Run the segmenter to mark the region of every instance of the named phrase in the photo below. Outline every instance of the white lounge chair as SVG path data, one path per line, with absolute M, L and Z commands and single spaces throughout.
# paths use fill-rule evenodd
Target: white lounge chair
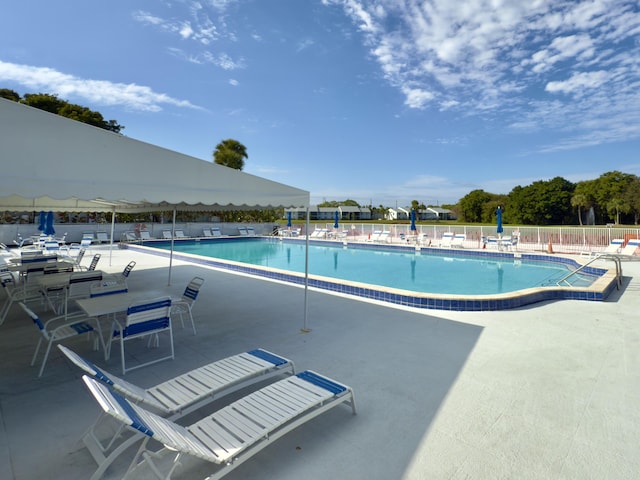
M 439 245 L 441 247 L 450 248 L 453 240 L 454 236 L 453 232 L 444 232 L 440 240 Z
M 184 233 L 183 230 L 175 230 L 175 238 L 179 238 L 182 239 L 187 238 Z
M 241 226 L 243 227 L 238 227 L 238 231 L 240 236 L 248 236 L 248 232 L 246 228 L 246 227 Z
M 159 478 L 168 478 L 180 465 L 180 458 L 186 454 L 212 463 L 214 472 L 206 478 L 213 480 L 221 478 L 279 438 L 310 420 L 343 403 L 349 403 L 355 415 L 356 409 L 354 395 L 351 388 L 312 371 L 306 371 L 271 384 L 236 401 L 189 426 L 181 426 L 128 401 L 122 396 L 88 376 L 83 376 L 84 382 L 105 413 L 117 419 L 131 429 L 147 436 L 124 478 L 138 478 L 142 470 L 149 468 Z M 157 452 L 147 452 L 147 444 L 151 438 L 163 444 L 164 448 Z M 174 455 L 173 461 L 165 465 L 162 459 Z M 166 468 L 165 472 L 160 472 L 162 462 Z
M 108 243 L 110 242 L 110 238 L 107 232 L 102 231 L 98 231 L 97 233 L 96 231 L 96 240 L 101 243 Z
M 218 237 L 222 236 L 221 229 L 218 227 L 213 227 L 212 226 L 211 231 L 213 237 Z
M 451 247 L 462 248 L 464 247 L 464 242 L 466 239 L 466 235 L 464 234 L 455 234 L 450 244 Z
M 376 240 L 375 241 L 379 243 L 388 243 L 390 238 L 390 231 L 382 231 L 378 236 Z
M 204 237 L 211 237 L 213 236 L 210 228 L 205 228 L 204 227 L 203 232 Z
M 256 235 L 255 228 L 253 227 L 247 227 L 246 229 L 248 237 L 249 236 L 254 236 Z
M 633 256 L 635 255 L 637 250 L 640 245 L 640 239 L 630 239 L 627 243 L 620 251 L 620 255 L 625 256 Z
M 130 401 L 171 420 L 175 420 L 191 413 L 220 398 L 256 383 L 265 381 L 277 376 L 295 374 L 295 364 L 290 360 L 260 348 L 225 358 L 208 364 L 146 389 L 141 388 L 117 377 L 106 371 L 101 369 L 63 345 L 59 344 L 58 348 L 76 365 L 89 375 L 125 397 Z M 101 415 L 83 436 L 82 440 L 98 464 L 98 468 L 90 480 L 98 480 L 118 456 L 136 442 L 144 437 L 139 434 L 123 438 L 119 429 L 113 437 L 104 438 L 104 428 L 105 416 Z
M 607 254 L 615 254 L 619 253 L 622 248 L 624 244 L 624 239 L 614 239 L 610 241 L 612 242 L 600 253 Z
M 369 236 L 367 240 L 369 242 L 377 242 L 379 238 L 382 233 L 382 230 L 374 230 Z
M 170 230 L 163 230 L 162 234 L 164 239 L 172 239 L 172 234 Z
M 142 230 L 139 232 L 140 240 L 144 241 L 151 240 L 152 238 L 149 231 L 145 230 Z

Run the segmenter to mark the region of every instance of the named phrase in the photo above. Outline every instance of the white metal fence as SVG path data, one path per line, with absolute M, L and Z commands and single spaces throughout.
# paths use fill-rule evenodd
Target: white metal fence
M 598 226 L 578 227 L 574 226 L 556 227 L 505 226 L 501 236 L 518 236 L 517 250 L 526 251 L 548 251 L 550 242 L 554 252 L 576 254 L 601 251 L 615 239 L 621 239 L 640 238 L 640 227 L 614 227 Z M 339 225 L 338 231 L 342 233 L 342 238 L 354 241 L 366 241 L 371 239 L 375 232 L 384 231 L 389 232 L 388 241 L 394 243 L 411 242 L 417 235 L 423 244 L 437 245 L 445 232 L 466 235 L 462 247 L 471 248 L 482 248 L 484 238 L 491 236 L 498 236 L 495 225 L 460 226 L 454 225 L 416 225 L 416 232 L 410 232 L 410 225 L 404 225 L 377 223 L 352 225 L 347 222 Z M 320 226 L 330 231 L 335 231 L 334 223 L 327 223 Z M 316 224 L 311 227 L 312 230 L 320 225 Z

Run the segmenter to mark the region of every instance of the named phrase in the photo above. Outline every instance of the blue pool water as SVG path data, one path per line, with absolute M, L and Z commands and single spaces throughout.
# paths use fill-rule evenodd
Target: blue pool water
M 572 271 L 562 263 L 528 260 L 516 260 L 512 257 L 496 258 L 466 255 L 463 251 L 445 251 L 425 248 L 421 252 L 386 249 L 359 248 L 352 246 L 346 248 L 338 243 L 329 245 L 309 245 L 309 274 L 418 292 L 469 295 L 487 295 L 510 292 L 533 287 L 552 286 Z M 229 241 L 175 242 L 174 251 L 303 273 L 305 268 L 305 245 L 301 242 L 285 242 L 274 239 L 236 239 Z M 590 285 L 597 276 L 576 273 L 570 280 L 572 286 L 582 287 Z M 158 248 L 169 249 L 170 244 L 153 245 Z

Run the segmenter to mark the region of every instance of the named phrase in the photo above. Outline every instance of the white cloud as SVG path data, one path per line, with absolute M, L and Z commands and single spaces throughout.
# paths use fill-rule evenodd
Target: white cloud
M 94 104 L 107 106 L 120 105 L 133 110 L 157 112 L 162 110 L 164 105 L 198 109 L 201 108 L 185 100 L 179 100 L 162 93 L 155 92 L 149 87 L 140 85 L 119 83 L 101 80 L 84 79 L 60 72 L 50 68 L 29 66 L 0 61 L 0 81 L 8 81 L 15 82 L 35 90 L 42 90 L 59 95 L 62 99 L 78 98 L 86 100 Z
M 639 138 L 636 129 L 624 127 L 617 119 L 620 115 L 633 124 L 640 124 L 640 69 L 636 66 L 640 53 L 640 11 L 637 0 L 456 0 L 432 0 L 410 1 L 388 0 L 323 0 L 326 7 L 340 6 L 361 32 L 363 40 L 390 85 L 402 92 L 408 107 L 418 109 L 454 109 L 466 115 L 483 114 L 491 110 L 519 130 L 541 130 L 556 122 L 567 135 L 562 147 L 582 145 L 589 136 L 603 142 Z M 551 111 L 556 118 L 548 119 L 545 115 Z

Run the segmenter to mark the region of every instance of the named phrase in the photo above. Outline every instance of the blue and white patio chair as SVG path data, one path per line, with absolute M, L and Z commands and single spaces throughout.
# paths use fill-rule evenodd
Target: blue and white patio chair
M 248 236 L 248 232 L 246 227 L 242 226 L 238 227 L 239 236 Z
M 218 237 L 222 236 L 221 229 L 218 227 L 212 227 L 211 229 L 211 233 L 213 237 Z
M 145 389 L 132 384 L 98 367 L 59 343 L 58 348 L 77 366 L 93 378 L 117 392 L 132 402 L 170 420 L 179 419 L 225 396 L 259 382 L 261 383 L 278 376 L 295 374 L 295 364 L 290 360 L 260 348 L 231 356 L 205 365 L 153 386 Z M 113 435 L 105 436 L 104 424 L 111 418 L 107 415 L 100 415 L 83 436 L 82 440 L 98 465 L 96 472 L 91 476 L 91 480 L 98 480 L 117 457 L 143 437 L 140 433 L 125 437 L 119 429 Z
M 439 245 L 441 247 L 450 248 L 454 237 L 454 233 L 452 232 L 444 232 L 440 240 Z
M 171 318 L 171 297 L 161 297 L 156 299 L 137 302 L 129 306 L 124 320 L 114 319 L 109 340 L 106 347 L 105 359 L 110 359 L 111 347 L 114 342 L 120 343 L 122 370 L 123 375 L 132 370 L 166 360 L 174 360 L 174 348 Z M 159 347 L 159 336 L 163 332 L 169 337 L 170 353 L 161 357 L 127 368 L 125 346 L 129 341 L 148 337 L 147 347 Z
M 99 261 L 101 257 L 101 254 L 95 254 L 92 259 L 89 266 L 87 267 L 87 271 L 95 271 L 96 268 Z
M 31 319 L 40 331 L 40 336 L 33 356 L 31 362 L 31 367 L 35 364 L 41 345 L 46 342 L 46 348 L 39 371 L 38 377 L 42 376 L 45 367 L 53 344 L 75 337 L 80 336 L 88 335 L 92 337 L 94 350 L 98 350 L 100 343 L 102 343 L 102 338 L 99 322 L 94 319 L 89 319 L 80 315 L 74 317 L 56 316 L 44 321 L 35 313 L 23 303 L 19 302 L 20 306 Z
M 135 267 L 136 263 L 135 261 L 130 261 L 124 269 L 121 275 L 122 278 L 125 284 L 126 284 L 129 277 L 133 268 Z
M 103 275 L 101 271 L 81 271 L 77 272 L 73 272 L 70 276 L 65 293 L 65 302 L 64 313 L 68 316 L 75 314 L 80 310 L 76 308 L 74 301 L 78 299 L 89 298 L 90 296 L 92 284 L 102 281 Z
M 201 287 L 204 283 L 205 279 L 195 276 L 186 287 L 181 297 L 177 299 L 172 299 L 172 314 L 176 314 L 180 315 L 182 326 L 184 329 L 184 315 L 187 313 L 191 322 L 194 335 L 197 334 L 192 312 L 192 308 L 198 296 Z
M 124 478 L 139 478 L 144 469 L 149 469 L 159 478 L 169 479 L 181 463 L 181 458 L 186 455 L 192 456 L 211 463 L 213 471 L 207 478 L 213 480 L 221 478 L 284 435 L 339 405 L 349 404 L 354 415 L 356 408 L 353 390 L 348 386 L 309 370 L 273 383 L 243 397 L 189 426 L 179 425 L 132 403 L 106 386 L 87 376 L 83 376 L 83 380 L 103 411 L 136 432 L 146 437 Z M 147 450 L 148 441 L 152 439 L 165 446 L 157 452 Z

